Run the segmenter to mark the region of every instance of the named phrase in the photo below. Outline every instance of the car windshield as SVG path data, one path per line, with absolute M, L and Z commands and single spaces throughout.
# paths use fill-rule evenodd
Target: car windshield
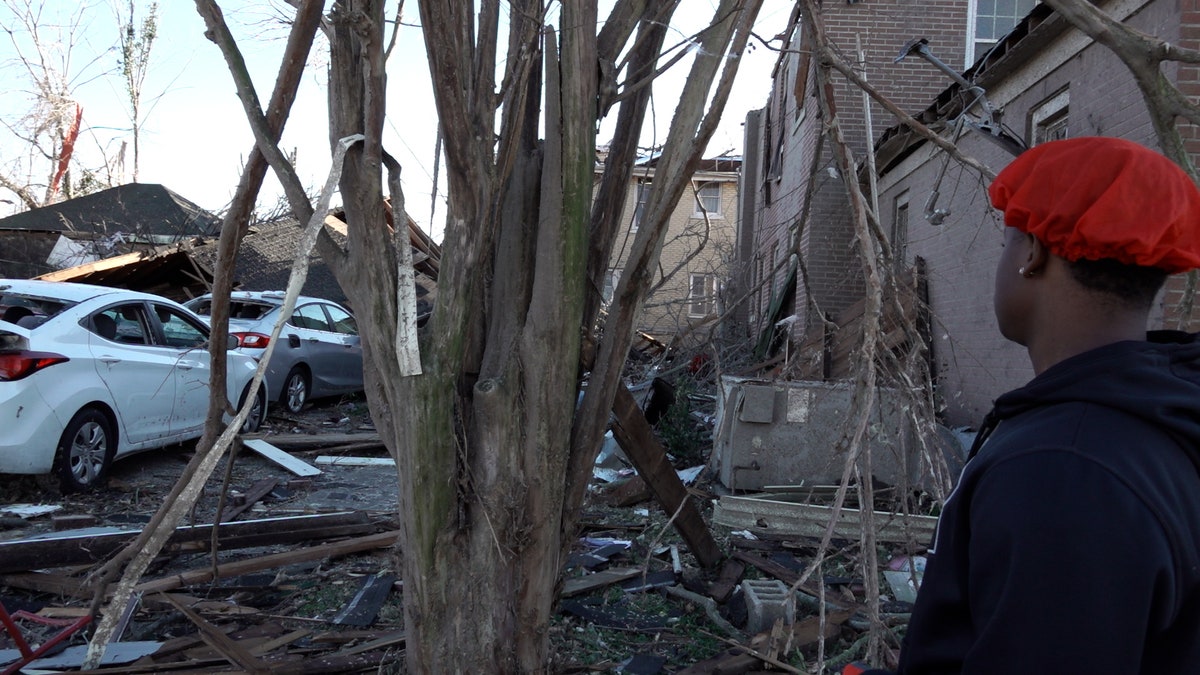
M 76 303 L 66 302 L 61 300 L 30 295 L 11 293 L 0 294 L 0 320 L 16 323 L 27 327 L 33 327 L 30 323 L 39 324 L 74 305 Z M 21 319 L 26 319 L 25 323 L 21 324 Z

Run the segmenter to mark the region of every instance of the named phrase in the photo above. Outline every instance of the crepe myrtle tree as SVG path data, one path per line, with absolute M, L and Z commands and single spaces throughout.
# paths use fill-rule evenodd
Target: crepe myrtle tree
M 342 0 L 324 18 L 331 51 L 328 93 L 331 141 L 354 138 L 341 171 L 340 190 L 349 234 L 344 249 L 318 242 L 356 311 L 364 347 L 366 398 L 398 470 L 407 665 L 412 672 L 542 672 L 549 662 L 548 630 L 564 558 L 576 535 L 578 513 L 609 415 L 635 321 L 661 247 L 669 214 L 684 192 L 724 107 L 761 0 L 719 0 L 710 25 L 665 55 L 666 28 L 679 3 L 673 0 L 618 0 L 602 22 L 594 0 L 560 3 L 556 17 L 541 0 L 419 3 L 446 158 L 448 204 L 437 303 L 431 319 L 418 331 L 409 294 L 411 274 L 398 166 L 382 146 L 389 24 L 384 0 Z M 655 75 L 688 52 L 693 57 L 637 239 L 602 334 L 595 330 L 600 294 Z M 260 151 L 280 178 L 294 213 L 304 222 L 314 212 L 255 96 L 237 52 L 210 0 L 196 2 L 230 64 Z M 617 114 L 617 130 L 599 187 L 593 183 L 597 120 Z M 285 62 L 303 63 L 305 54 L 287 53 Z M 586 394 L 575 405 L 584 377 Z

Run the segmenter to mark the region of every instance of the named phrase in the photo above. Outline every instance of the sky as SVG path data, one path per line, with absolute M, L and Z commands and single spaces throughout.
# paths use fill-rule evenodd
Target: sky
M 216 45 L 204 38 L 204 24 L 191 1 L 161 0 L 158 6 L 158 30 L 143 91 L 137 182 L 162 184 L 206 209 L 219 213 L 229 204 L 253 141 L 228 71 Z M 87 166 L 100 166 L 106 157 L 113 164 L 125 145 L 124 181 L 133 180 L 132 134 L 127 99 L 118 67 L 116 6 L 128 14 L 128 0 L 87 0 L 81 3 L 32 0 L 46 4 L 37 23 L 39 37 L 56 71 L 67 74 L 72 98 L 82 107 L 82 131 L 75 154 Z M 388 94 L 384 146 L 401 164 L 407 211 L 438 241 L 445 208 L 444 180 L 434 197 L 436 117 L 415 1 L 406 4 L 402 28 L 388 66 Z M 15 30 L 11 36 L 0 36 L 0 74 L 10 83 L 0 103 L 0 169 L 19 182 L 35 167 L 34 181 L 45 184 L 48 162 L 29 159 L 27 148 L 10 131 L 33 107 L 31 77 L 20 59 L 32 55 L 27 33 L 1 5 L 0 19 Z M 287 153 L 295 152 L 299 177 L 315 191 L 323 184 L 330 168 L 324 77 L 328 45 L 319 40 L 280 144 Z M 288 31 L 279 16 L 291 11 L 276 1 L 226 0 L 219 2 L 245 56 L 261 100 L 269 98 Z M 766 104 L 777 54 L 760 45 L 745 54 L 721 124 L 705 154 L 741 153 L 744 114 Z M 642 141 L 647 145 L 664 140 L 690 59 L 685 59 L 656 85 L 653 124 L 648 124 Z M 684 0 L 666 44 L 682 41 L 711 17 L 716 0 Z M 765 0 L 755 32 L 766 40 L 785 30 L 793 0 Z M 270 176 L 259 199 L 259 208 L 267 210 L 282 194 L 277 181 Z M 23 209 L 8 193 L 1 196 L 0 217 Z M 138 21 L 148 13 L 149 2 L 137 0 Z M 602 123 L 597 142 L 605 143 L 613 132 Z M 611 1 L 601 0 L 601 20 Z

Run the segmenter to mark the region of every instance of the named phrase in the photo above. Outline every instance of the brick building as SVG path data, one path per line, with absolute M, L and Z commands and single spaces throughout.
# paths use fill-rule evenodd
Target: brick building
M 929 301 L 934 317 L 935 368 L 947 420 L 953 424 L 977 424 L 998 394 L 1026 383 L 1033 374 L 1023 349 L 999 336 L 992 313 L 992 292 L 1003 227 L 1001 214 L 989 207 L 984 177 L 951 162 L 937 187 L 944 154 L 934 153 L 927 143 L 907 142 L 890 147 L 885 138 L 880 154 L 894 156 L 882 167 L 879 180 L 881 223 L 907 222 L 907 238 L 902 244 L 910 261 L 921 256 L 928 272 Z M 1001 44 L 992 56 L 972 73 L 972 81 L 983 89 L 992 107 L 1003 112 L 1004 126 L 1029 146 L 1057 138 L 1097 135 L 1120 137 L 1157 148 L 1157 142 L 1143 98 L 1126 66 L 1108 49 L 1094 42 L 1044 5 L 1036 7 Z M 1156 0 L 1114 0 L 1098 3 L 1101 9 L 1132 28 L 1184 47 L 1196 48 L 1197 11 L 1181 11 L 1179 3 Z M 998 173 L 1013 157 L 979 133 L 962 136 L 958 147 Z M 1175 327 L 1183 276 L 1172 278 L 1156 307 L 1153 327 Z M 919 209 L 935 186 L 941 196 L 937 208 L 949 212 L 939 226 L 920 216 Z M 1183 89 L 1197 94 L 1196 68 L 1167 67 L 1164 72 L 1174 79 L 1187 76 L 1192 84 Z M 1183 126 L 1184 136 L 1196 145 L 1196 126 Z
M 942 3 L 874 2 L 822 5 L 831 39 L 844 54 L 855 54 L 863 43 L 866 79 L 883 94 L 948 139 L 964 105 L 982 91 L 1002 135 L 1027 146 L 1055 138 L 1094 135 L 1118 136 L 1156 147 L 1147 109 L 1130 73 L 1110 50 L 1094 42 L 1044 5 L 1025 2 L 1018 17 L 991 16 L 992 39 L 968 39 L 967 26 L 981 24 L 982 11 L 998 4 L 974 0 Z M 926 275 L 934 383 L 946 424 L 976 426 L 996 396 L 1027 381 L 1033 374 L 1023 349 L 1001 338 L 992 311 L 992 291 L 1003 223 L 987 202 L 985 175 L 946 159 L 946 154 L 896 124 L 893 116 L 872 105 L 874 151 L 880 225 L 901 268 L 921 263 Z M 748 283 L 763 290 L 745 308 L 750 327 L 760 329 L 768 318 L 769 295 L 781 285 L 780 261 L 790 239 L 808 268 L 808 283 L 796 282 L 796 339 L 814 320 L 814 300 L 823 313 L 835 313 L 862 297 L 862 277 L 841 183 L 828 171 L 835 167 L 827 149 L 814 162 L 812 150 L 822 130 L 818 119 L 803 125 L 802 116 L 784 147 L 780 176 L 772 176 L 770 160 L 746 155 L 746 190 L 756 190 L 754 214 L 743 219 L 754 226 L 754 273 Z M 1198 13 L 1193 4 L 1159 0 L 1110 0 L 1095 3 L 1105 12 L 1134 28 L 1180 46 L 1194 48 Z M 956 139 L 959 149 L 995 174 L 1014 157 L 995 136 L 967 129 Z M 840 89 L 836 101 L 842 126 L 860 163 L 868 147 L 866 130 L 860 92 Z M 767 107 L 747 119 L 747 144 L 756 132 L 761 153 L 770 152 L 770 114 L 775 105 L 786 111 L 794 98 L 779 76 L 791 77 L 784 58 L 775 76 L 776 89 Z M 969 92 L 927 61 L 910 56 L 894 62 L 909 40 L 924 37 L 936 58 L 956 68 L 970 59 L 973 65 L 962 74 L 976 89 Z M 1181 279 L 1173 279 L 1156 312 L 1156 324 L 1174 324 Z M 1197 93 L 1197 67 L 1171 64 L 1163 72 L 1174 80 L 1186 79 L 1185 93 Z M 802 218 L 798 198 L 812 188 L 815 195 L 808 218 Z M 978 122 L 985 117 L 978 101 L 969 116 Z M 1183 130 L 1190 143 L 1199 143 L 1195 127 Z M 870 23 L 872 39 L 857 39 Z
M 741 157 L 722 156 L 703 160 L 692 178 L 690 187 L 672 213 L 660 257 L 637 327 L 641 331 L 670 344 L 697 345 L 709 335 L 722 308 L 725 284 L 733 254 L 733 244 L 738 216 L 738 182 Z M 634 171 L 624 210 L 624 225 L 618 235 L 605 279 L 604 300 L 609 301 L 629 254 L 654 174 L 654 162 L 651 158 L 639 163 Z
M 747 116 L 743 192 L 744 212 L 754 214 L 744 219 L 738 242 L 753 250 L 752 258 L 741 258 L 747 302 L 737 315 L 754 335 L 780 319 L 795 314 L 791 332 L 796 338 L 817 323 L 820 315 L 830 316 L 859 300 L 863 295 L 862 276 L 846 208 L 846 196 L 829 144 L 821 141 L 824 128 L 816 94 L 816 80 L 809 47 L 811 36 L 805 36 L 799 14 L 793 17 L 791 37 L 774 70 L 772 90 L 766 107 Z M 980 19 L 981 0 L 884 1 L 822 4 L 827 39 L 840 52 L 858 64 L 861 75 L 903 109 L 918 111 L 947 86 L 946 76 L 918 60 L 895 61 L 903 46 L 913 38 L 928 37 L 930 48 L 945 62 L 961 66 L 977 47 L 967 27 Z M 843 78 L 834 78 L 834 101 L 846 140 L 858 159 L 869 151 L 875 138 L 894 122 L 892 116 L 876 102 L 870 104 L 871 129 L 867 131 L 867 113 L 861 91 Z M 796 252 L 802 271 L 791 281 L 789 258 Z M 779 299 L 794 295 L 794 302 L 785 302 L 778 312 L 769 312 Z M 994 39 L 995 16 L 992 20 L 981 46 Z

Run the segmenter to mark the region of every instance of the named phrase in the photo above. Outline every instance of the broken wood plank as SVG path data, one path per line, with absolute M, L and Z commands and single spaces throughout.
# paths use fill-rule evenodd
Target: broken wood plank
M 251 650 L 257 657 L 285 646 L 289 645 L 298 640 L 311 635 L 311 631 L 307 629 L 296 629 L 275 639 L 257 646 Z
M 710 586 L 708 592 L 709 597 L 720 603 L 726 602 L 741 580 L 745 570 L 745 563 L 731 558 L 725 562 L 717 579 Z
M 218 526 L 218 545 L 223 551 L 237 548 L 292 543 L 308 540 L 363 534 L 375 529 L 367 514 L 361 510 L 336 513 L 262 519 L 225 523 Z M 104 560 L 136 537 L 139 531 L 127 531 L 75 534 L 69 532 L 54 537 L 0 541 L 0 573 L 15 572 L 80 564 L 94 564 Z M 169 546 L 196 543 L 206 550 L 212 535 L 212 525 L 178 527 L 168 542 Z
M 353 456 L 349 457 L 321 455 L 315 458 L 314 463 L 318 465 L 353 466 L 385 466 L 396 467 L 395 461 L 389 457 L 380 458 L 378 457 L 365 457 Z
M 82 589 L 82 580 L 60 574 L 40 572 L 32 572 L 21 574 L 7 574 L 0 577 L 0 584 L 7 587 L 51 594 L 66 597 L 84 597 L 88 594 Z
M 628 388 L 622 384 L 618 387 L 612 410 L 615 418 L 612 426 L 613 434 L 625 454 L 645 481 L 666 513 L 671 514 L 673 524 L 693 554 L 703 567 L 711 569 L 719 565 L 724 557 L 695 503 L 690 499 L 687 488 L 667 459 L 666 452 Z
M 392 633 L 340 651 L 336 653 L 343 656 L 348 656 L 358 654 L 405 644 L 406 640 L 406 633 L 403 629 Z
M 170 603 L 200 630 L 201 637 L 205 643 L 214 648 L 231 663 L 253 673 L 270 673 L 270 667 L 223 632 L 211 624 L 198 614 L 166 593 L 162 594 Z
M 327 453 L 336 453 L 343 454 L 367 450 L 386 449 L 381 441 L 370 442 L 352 443 L 320 448 Z
M 640 568 L 622 568 L 618 569 L 612 569 L 581 577 L 569 579 L 565 582 L 561 593 L 561 597 L 570 597 L 621 582 L 642 575 L 644 571 Z
M 243 502 L 239 506 L 223 509 L 216 520 L 223 523 L 235 520 L 239 515 L 247 510 L 272 491 L 279 482 L 278 478 L 271 477 L 255 482 L 244 496 Z
M 267 441 L 260 439 L 243 439 L 243 445 L 262 456 L 275 462 L 284 468 L 299 476 L 312 476 L 322 474 L 321 470 L 291 455 Z
M 225 578 L 250 572 L 276 568 L 296 563 L 331 558 L 394 545 L 398 540 L 400 531 L 389 531 L 359 538 L 245 560 L 222 564 L 217 567 L 216 578 Z M 213 570 L 211 566 L 181 573 L 155 580 L 144 582 L 135 587 L 135 592 L 158 592 L 211 581 L 214 577 Z
M 758 534 L 818 537 L 823 537 L 830 522 L 834 520 L 834 508 L 826 506 L 796 503 L 793 495 L 772 493 L 753 496 L 722 496 L 714 507 L 712 522 L 737 529 L 745 529 Z M 875 511 L 874 516 L 876 539 L 881 542 L 900 543 L 916 542 L 922 544 L 930 541 L 937 524 L 937 517 Z M 835 522 L 833 533 L 834 538 L 857 540 L 861 533 L 861 510 L 843 507 Z
M 270 445 L 285 450 L 319 449 L 353 443 L 364 443 L 368 442 L 382 444 L 381 437 L 378 432 L 357 432 L 353 433 L 305 434 L 282 434 L 270 436 Z M 242 436 L 244 442 L 248 440 L 262 439 L 263 436 L 256 434 Z

